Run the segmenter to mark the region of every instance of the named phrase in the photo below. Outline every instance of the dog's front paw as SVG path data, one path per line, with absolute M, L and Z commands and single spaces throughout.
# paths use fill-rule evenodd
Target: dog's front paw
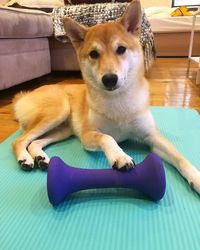
M 116 169 L 120 171 L 127 171 L 131 169 L 135 166 L 135 164 L 132 158 L 126 154 L 125 153 L 121 153 L 123 154 L 117 156 L 115 160 L 113 165 L 112 166 L 113 169 Z
M 47 157 L 40 156 L 36 156 L 35 159 L 35 165 L 37 165 L 39 169 L 43 170 L 43 171 L 47 170 L 49 162 L 49 159 L 45 158 Z
M 189 183 L 192 188 L 199 194 L 200 194 L 200 170 L 199 172 L 196 168 L 195 170 L 197 170 L 193 172 L 193 173 L 188 180 Z
M 200 194 L 200 171 L 195 167 L 189 163 L 185 166 L 185 165 L 181 167 L 180 171 L 181 173 L 186 179 L 190 185 L 196 192 Z

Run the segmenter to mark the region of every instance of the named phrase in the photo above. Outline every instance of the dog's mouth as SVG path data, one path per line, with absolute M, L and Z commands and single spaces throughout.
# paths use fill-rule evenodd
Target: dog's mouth
M 116 86 L 112 87 L 105 87 L 104 89 L 107 91 L 111 92 L 116 90 L 120 87 L 119 86 Z

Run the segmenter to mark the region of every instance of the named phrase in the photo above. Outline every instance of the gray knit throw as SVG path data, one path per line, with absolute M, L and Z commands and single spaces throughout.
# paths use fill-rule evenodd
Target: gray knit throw
M 92 26 L 96 24 L 112 21 L 122 16 L 124 13 L 128 3 L 100 3 L 98 4 L 91 4 L 71 5 L 67 5 L 63 7 L 54 8 L 52 14 L 54 29 L 54 34 L 57 39 L 62 42 L 66 42 L 68 41 L 63 25 L 63 16 L 67 16 L 72 18 L 81 24 L 88 26 Z M 150 24 L 144 12 L 142 16 L 140 39 L 140 42 L 143 49 L 144 55 L 144 64 L 146 72 L 147 72 L 155 56 L 155 51 L 153 33 L 151 29 Z

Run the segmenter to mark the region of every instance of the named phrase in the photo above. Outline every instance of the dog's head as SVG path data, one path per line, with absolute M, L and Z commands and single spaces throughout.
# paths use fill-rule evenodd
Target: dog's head
M 143 59 L 138 37 L 141 18 L 141 8 L 139 0 L 135 0 L 130 3 L 122 17 L 116 21 L 97 25 L 89 28 L 81 25 L 69 18 L 64 18 L 64 28 L 73 45 L 76 50 L 83 77 L 87 84 L 94 88 L 99 90 L 112 91 L 126 87 L 132 82 L 134 78 L 138 77 L 138 74 L 143 74 Z

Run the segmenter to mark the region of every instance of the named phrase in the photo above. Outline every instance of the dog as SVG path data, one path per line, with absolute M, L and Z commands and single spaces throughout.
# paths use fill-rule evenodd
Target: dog
M 142 12 L 139 0 L 134 0 L 128 6 L 123 16 L 115 21 L 88 27 L 81 25 L 66 16 L 63 21 L 66 32 L 76 51 L 85 84 L 71 85 L 60 84 L 43 86 L 30 92 L 18 94 L 14 99 L 14 110 L 16 118 L 24 130 L 23 134 L 12 142 L 13 150 L 19 163 L 24 170 L 32 170 L 36 164 L 40 169 L 46 169 L 50 160 L 42 149 L 49 144 L 65 139 L 72 135 L 77 135 L 86 150 L 102 150 L 105 154 L 109 163 L 113 168 L 124 171 L 134 167 L 134 160 L 122 150 L 117 143 L 127 139 L 139 138 L 151 147 L 152 151 L 159 155 L 162 159 L 174 166 L 196 191 L 200 194 L 200 172 L 188 161 L 183 157 L 167 139 L 162 136 L 156 126 L 149 108 L 149 97 L 148 82 L 144 76 L 143 53 L 139 41 L 139 30 Z

